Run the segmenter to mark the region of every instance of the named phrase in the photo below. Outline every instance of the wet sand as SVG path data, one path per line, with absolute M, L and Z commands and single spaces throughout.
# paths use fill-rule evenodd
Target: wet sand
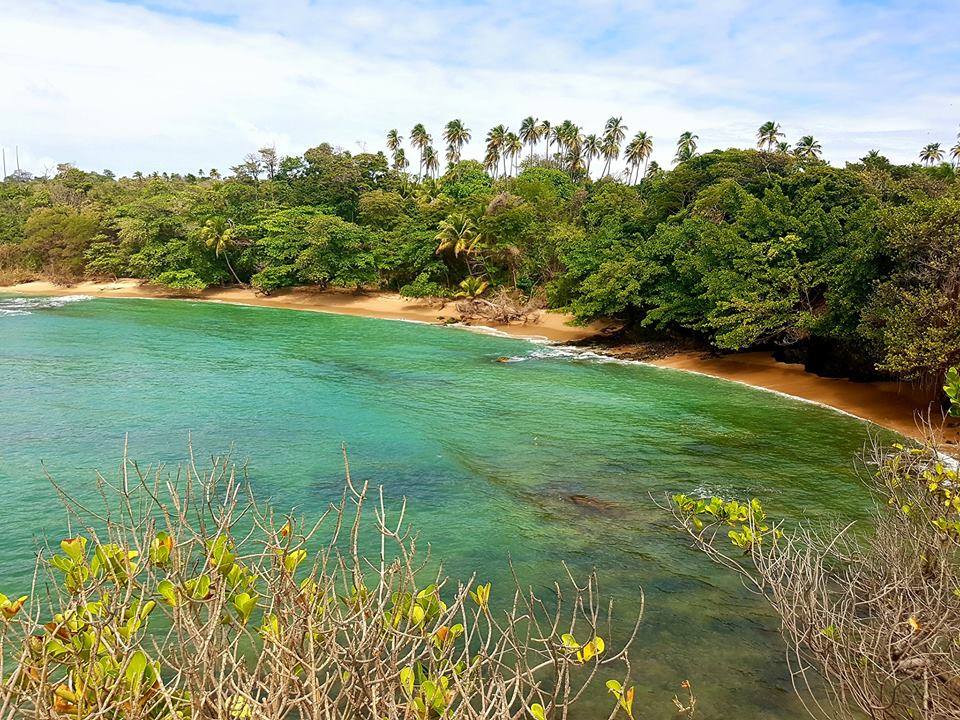
M 940 413 L 932 404 L 932 397 L 919 392 L 910 385 L 892 382 L 855 383 L 849 380 L 825 378 L 805 372 L 802 365 L 777 362 L 768 353 L 758 352 L 713 356 L 697 352 L 683 352 L 671 356 L 648 361 L 653 365 L 698 373 L 742 383 L 828 406 L 915 438 L 923 436 L 921 420 L 930 415 L 939 423 Z M 247 288 L 211 289 L 192 295 L 176 294 L 159 287 L 147 285 L 136 279 L 123 279 L 111 282 L 82 282 L 68 287 L 40 281 L 0 288 L 0 292 L 29 295 L 88 295 L 93 297 L 140 298 L 181 298 L 233 304 L 272 307 L 431 323 L 451 323 L 459 318 L 453 302 L 441 305 L 384 292 L 358 294 L 342 291 L 295 288 L 264 297 Z M 602 323 L 580 326 L 569 325 L 573 317 L 563 313 L 543 312 L 536 321 L 520 324 L 486 326 L 512 336 L 564 343 L 586 340 L 608 328 Z M 946 434 L 946 439 L 957 443 L 960 434 L 955 427 Z M 946 449 L 957 455 L 956 444 Z
M 941 424 L 942 416 L 933 396 L 905 383 L 889 382 L 856 382 L 840 378 L 824 378 L 805 371 L 803 365 L 782 363 L 776 360 L 768 352 L 748 352 L 721 356 L 711 356 L 700 353 L 684 353 L 653 361 L 654 365 L 700 373 L 774 391 L 831 407 L 896 431 L 906 436 L 919 439 L 924 436 L 923 421 L 929 418 L 936 424 Z M 944 440 L 958 441 L 960 435 L 955 428 L 944 433 Z M 958 454 L 955 446 L 945 448 L 952 454 Z

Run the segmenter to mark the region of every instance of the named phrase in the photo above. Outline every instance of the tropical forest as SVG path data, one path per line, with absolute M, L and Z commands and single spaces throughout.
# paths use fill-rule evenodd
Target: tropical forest
M 960 152 L 958 8 L 897 0 L 714 3 L 361 2 L 212 0 L 0 0 L 3 110 L 0 120 L 0 483 L 6 494 L 0 550 L 0 720 L 960 720 Z

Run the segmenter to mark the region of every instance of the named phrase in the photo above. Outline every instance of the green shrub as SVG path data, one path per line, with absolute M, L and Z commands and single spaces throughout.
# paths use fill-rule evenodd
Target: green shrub
M 0 679 L 0 701 L 7 717 L 142 720 L 329 718 L 408 718 L 418 720 L 444 718 L 565 717 L 581 691 L 600 672 L 618 674 L 610 686 L 617 706 L 632 718 L 633 689 L 624 677 L 627 649 L 608 648 L 598 629 L 607 626 L 609 607 L 600 601 L 593 575 L 542 601 L 528 588 L 495 588 L 488 582 L 458 583 L 424 569 L 408 527 L 384 511 L 382 491 L 348 481 L 339 503 L 317 520 L 281 515 L 255 499 L 230 462 L 218 461 L 200 476 L 191 463 L 174 479 L 162 473 L 146 474 L 125 459 L 122 482 L 105 482 L 102 507 L 66 501 L 73 534 L 41 552 L 31 592 L 0 597 L 0 655 L 11 660 Z M 360 546 L 380 547 L 379 557 L 364 558 Z M 376 519 L 368 522 L 365 509 L 373 501 Z

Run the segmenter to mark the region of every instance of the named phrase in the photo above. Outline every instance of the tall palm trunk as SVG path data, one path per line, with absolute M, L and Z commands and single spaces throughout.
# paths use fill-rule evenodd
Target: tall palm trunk
M 230 273 L 233 277 L 237 284 L 242 287 L 246 287 L 246 284 L 242 282 L 239 278 L 232 265 L 229 259 L 229 254 L 224 250 L 223 255 L 224 259 Z

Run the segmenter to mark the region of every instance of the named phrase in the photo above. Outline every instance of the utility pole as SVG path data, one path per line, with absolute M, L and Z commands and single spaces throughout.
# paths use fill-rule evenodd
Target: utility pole
M 20 175 L 19 156 L 19 152 L 18 145 L 15 145 L 16 165 L 17 169 L 17 173 L 18 179 Z
M 2 169 L 3 173 L 0 177 L 0 182 L 5 181 L 7 176 L 6 168 L 5 155 L 5 148 L 0 148 L 0 153 L 2 153 Z

